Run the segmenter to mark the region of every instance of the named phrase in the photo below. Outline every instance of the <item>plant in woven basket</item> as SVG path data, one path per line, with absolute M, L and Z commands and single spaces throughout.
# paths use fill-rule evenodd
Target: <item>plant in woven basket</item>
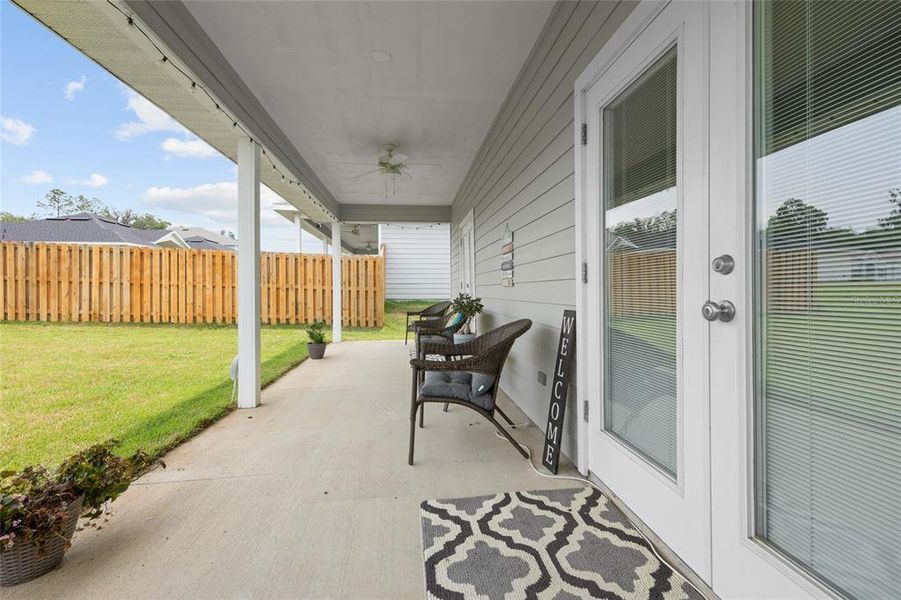
M 20 472 L 6 471 L 0 473 L 0 552 L 6 552 L 22 544 L 30 544 L 36 547 L 38 556 L 44 554 L 48 544 L 55 540 L 62 540 L 67 547 L 69 543 L 67 532 L 74 518 L 70 507 L 79 497 L 71 482 L 63 482 L 42 467 L 28 467 Z
M 108 440 L 90 447 L 70 457 L 60 465 L 58 476 L 60 481 L 70 484 L 76 493 L 84 495 L 83 505 L 87 510 L 85 516 L 95 519 L 107 512 L 109 504 L 121 495 L 138 476 L 155 465 L 166 466 L 162 461 L 150 457 L 141 451 L 129 457 L 121 457 L 114 454 L 113 450 L 118 444 L 118 440 Z
M 471 322 L 474 317 L 482 313 L 484 308 L 481 298 L 474 297 L 469 294 L 461 292 L 452 302 L 452 310 L 463 315 L 466 320 L 460 331 L 464 334 L 468 334 L 472 333 L 471 328 Z

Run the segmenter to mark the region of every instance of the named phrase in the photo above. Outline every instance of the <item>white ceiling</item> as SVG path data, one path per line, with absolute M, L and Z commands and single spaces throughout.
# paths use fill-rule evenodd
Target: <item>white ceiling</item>
M 450 205 L 475 154 L 551 10 L 552 1 L 510 1 L 238 2 L 227 0 L 187 0 L 187 8 L 339 202 L 353 204 L 399 204 Z M 441 167 L 409 167 L 414 179 L 399 178 L 396 193 L 385 197 L 384 175 L 351 178 L 374 167 L 385 143 L 396 143 L 397 151 L 408 156 L 408 162 L 440 163 Z M 375 62 L 368 54 L 374 50 L 387 51 L 394 58 L 389 62 Z

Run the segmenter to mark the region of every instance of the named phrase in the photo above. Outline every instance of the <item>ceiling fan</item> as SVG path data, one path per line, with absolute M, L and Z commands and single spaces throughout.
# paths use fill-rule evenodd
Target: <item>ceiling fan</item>
M 441 165 L 436 163 L 421 163 L 407 162 L 408 156 L 397 152 L 395 144 L 386 144 L 383 149 L 383 153 L 377 159 L 377 168 L 361 173 L 351 178 L 358 179 L 373 175 L 380 175 L 384 176 L 385 186 L 385 197 L 387 198 L 390 190 L 391 194 L 395 195 L 397 191 L 397 180 L 401 175 L 410 180 L 415 179 L 408 167 L 429 166 L 441 168 Z

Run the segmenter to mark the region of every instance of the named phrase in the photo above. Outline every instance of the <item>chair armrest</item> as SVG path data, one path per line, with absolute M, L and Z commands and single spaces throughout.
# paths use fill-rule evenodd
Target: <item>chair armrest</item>
M 479 357 L 471 357 L 453 361 L 440 361 L 421 359 L 411 359 L 410 364 L 413 369 L 424 371 L 465 371 L 486 372 L 485 367 Z
M 426 355 L 456 356 L 469 356 L 477 354 L 477 346 L 471 341 L 458 344 L 450 343 L 420 342 L 420 350 L 421 354 Z
M 406 311 L 406 315 L 408 316 L 421 315 L 423 311 L 419 310 L 421 311 Z

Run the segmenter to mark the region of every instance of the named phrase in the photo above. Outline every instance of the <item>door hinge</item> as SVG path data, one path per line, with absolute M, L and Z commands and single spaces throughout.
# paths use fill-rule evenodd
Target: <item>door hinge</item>
M 589 283 L 588 282 L 588 267 L 587 262 L 583 262 L 582 265 L 582 282 L 585 284 Z
M 582 146 L 587 145 L 588 136 L 587 123 L 583 123 L 581 126 L 581 142 Z
M 586 422 L 590 421 L 589 420 L 589 403 L 588 399 L 584 399 L 583 402 L 583 420 Z

